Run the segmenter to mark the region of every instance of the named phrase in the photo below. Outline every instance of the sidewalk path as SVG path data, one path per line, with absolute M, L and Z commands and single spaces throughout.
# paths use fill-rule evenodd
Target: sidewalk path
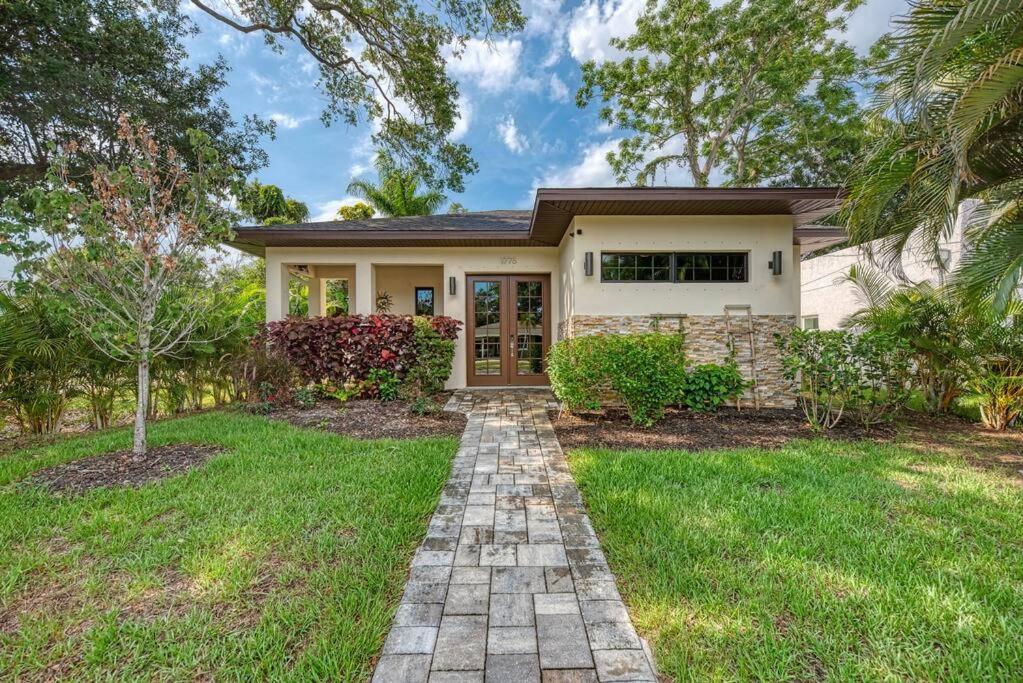
M 531 681 L 655 681 L 649 658 L 629 619 L 546 412 L 555 403 L 547 392 L 533 391 L 457 391 L 447 407 L 467 411 L 468 421 L 452 471 L 424 541 L 413 560 L 410 577 L 372 680 L 377 683 L 461 681 L 525 683 Z

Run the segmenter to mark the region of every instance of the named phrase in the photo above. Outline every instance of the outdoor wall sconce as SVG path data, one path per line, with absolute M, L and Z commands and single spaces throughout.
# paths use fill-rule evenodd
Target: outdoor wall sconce
M 449 294 L 453 296 L 456 294 L 456 278 L 450 275 L 448 284 Z
M 594 267 L 593 260 L 593 252 L 584 252 L 584 274 L 587 276 L 592 276 Z
M 773 251 L 771 262 L 770 260 L 768 264 L 769 268 L 776 277 L 782 274 L 782 251 Z

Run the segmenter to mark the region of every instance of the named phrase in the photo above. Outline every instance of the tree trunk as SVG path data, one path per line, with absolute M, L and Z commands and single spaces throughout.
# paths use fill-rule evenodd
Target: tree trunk
M 138 374 L 137 381 L 137 402 L 134 429 L 133 453 L 135 458 L 142 459 L 146 454 L 146 424 L 148 408 L 150 387 L 149 374 L 149 360 L 147 356 L 143 356 L 138 363 L 137 370 Z

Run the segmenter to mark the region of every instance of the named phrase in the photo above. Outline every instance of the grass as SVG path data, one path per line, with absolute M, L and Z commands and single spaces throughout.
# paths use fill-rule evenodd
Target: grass
M 221 679 L 366 680 L 404 585 L 406 568 L 439 497 L 457 442 L 453 439 L 361 442 L 237 413 L 219 412 L 157 423 L 151 428 L 151 444 L 191 442 L 219 444 L 227 449 L 199 469 L 143 488 L 97 490 L 83 496 L 61 498 L 17 481 L 39 468 L 130 445 L 130 433 L 122 430 L 69 440 L 52 446 L 9 454 L 0 460 L 0 678 L 18 679 L 73 675 L 85 679 Z
M 792 443 L 781 451 L 740 450 L 705 453 L 579 450 L 570 454 L 571 465 L 637 626 L 650 640 L 660 671 L 678 680 L 1016 680 L 1023 669 L 1023 517 L 1022 490 L 1004 474 L 973 469 L 960 457 L 915 452 L 895 445 L 831 443 L 817 440 Z

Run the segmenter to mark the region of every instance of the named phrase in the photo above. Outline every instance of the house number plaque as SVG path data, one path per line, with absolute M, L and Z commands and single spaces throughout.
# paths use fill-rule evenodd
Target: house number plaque
M 503 265 L 513 265 L 517 264 L 517 257 L 507 256 L 503 256 L 505 257 L 501 257 L 500 262 Z

